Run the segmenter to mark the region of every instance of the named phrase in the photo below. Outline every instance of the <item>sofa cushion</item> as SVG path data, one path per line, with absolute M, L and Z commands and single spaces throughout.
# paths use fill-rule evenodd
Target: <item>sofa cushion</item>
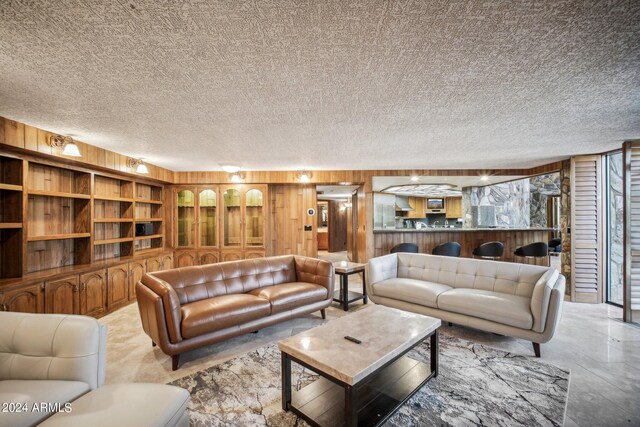
M 434 308 L 438 308 L 437 301 L 439 295 L 446 291 L 453 289 L 452 287 L 442 284 L 420 280 L 405 278 L 391 278 L 373 284 L 373 291 L 376 296 L 386 297 Z
M 0 415 L 0 426 L 29 426 L 37 424 L 52 415 L 55 407 L 47 408 L 39 404 L 44 403 L 59 404 L 59 409 L 64 410 L 64 404 L 74 400 L 91 390 L 89 384 L 79 381 L 41 380 L 2 380 L 0 384 L 0 402 L 27 404 L 27 412 L 5 412 Z M 38 405 L 34 412 L 34 404 Z
M 186 409 L 190 396 L 186 390 L 178 387 L 160 384 L 138 383 L 110 384 L 93 391 L 73 402 L 73 411 L 66 413 L 59 413 L 46 420 L 42 426 L 53 427 L 68 427 L 85 426 L 96 427 L 119 426 L 171 427 L 178 426 Z
M 328 293 L 327 288 L 315 284 L 303 282 L 291 282 L 262 288 L 253 290 L 249 294 L 268 300 L 271 304 L 271 310 L 272 314 L 278 313 L 316 302 L 328 299 Z
M 532 328 L 533 324 L 533 319 L 530 307 L 531 300 L 529 298 L 497 292 L 476 289 L 458 288 L 441 293 L 438 298 L 437 303 L 439 309 L 467 315 L 500 323 L 528 330 Z
M 180 306 L 182 318 L 181 329 L 182 336 L 186 339 L 196 337 L 211 332 L 242 324 L 254 320 L 271 315 L 271 306 L 268 300 L 247 294 L 232 294 L 202 300 Z

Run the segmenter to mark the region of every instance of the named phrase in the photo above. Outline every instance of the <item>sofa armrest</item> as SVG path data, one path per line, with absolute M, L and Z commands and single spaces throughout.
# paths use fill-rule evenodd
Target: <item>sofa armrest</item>
M 375 295 L 372 284 L 392 278 L 396 278 L 398 269 L 397 267 L 398 261 L 397 254 L 395 253 L 370 259 L 367 264 L 366 269 L 366 284 L 368 295 Z
M 542 333 L 545 329 L 549 306 L 551 293 L 560 277 L 565 278 L 559 274 L 558 270 L 554 268 L 555 269 L 550 269 L 542 275 L 535 285 L 532 294 L 530 306 L 533 318 L 533 322 L 532 331 Z
M 545 328 L 540 339 L 540 343 L 548 342 L 553 336 L 560 322 L 562 311 L 562 306 L 565 296 L 566 280 L 563 275 L 560 274 L 551 291 L 548 308 Z
M 137 285 L 148 288 L 151 292 L 144 292 L 137 296 L 138 304 L 142 316 L 144 310 L 153 310 L 156 303 L 154 298 L 159 297 L 161 300 L 164 313 L 164 325 L 157 325 L 163 327 L 167 330 L 167 334 L 171 343 L 176 343 L 183 340 L 180 330 L 181 322 L 181 315 L 179 298 L 176 292 L 170 284 L 150 274 L 145 274 Z
M 105 374 L 107 326 L 90 317 L 73 315 L 16 313 L 10 312 L 0 312 L 0 319 L 0 380 L 60 380 L 85 382 L 93 390 L 104 384 Z
M 333 264 L 327 261 L 296 255 L 294 259 L 297 280 L 299 281 L 311 283 L 325 287 L 328 291 L 327 298 L 332 300 L 334 290 L 335 274 Z

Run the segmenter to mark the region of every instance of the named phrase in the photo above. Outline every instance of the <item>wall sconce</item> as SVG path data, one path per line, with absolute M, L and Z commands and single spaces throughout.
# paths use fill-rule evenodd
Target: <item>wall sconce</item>
M 236 183 L 244 183 L 245 181 L 245 180 L 238 171 L 230 174 L 230 178 L 231 182 Z
M 348 208 L 352 208 L 352 203 L 350 202 L 346 202 L 343 204 L 345 208 L 350 209 Z
M 146 165 L 142 159 L 129 158 L 128 163 L 128 167 L 131 168 L 136 168 L 136 173 L 144 174 L 148 174 L 150 172 L 149 171 Z
M 82 157 L 78 147 L 75 143 L 72 137 L 59 135 L 55 135 L 50 137 L 50 146 L 54 148 L 63 148 L 62 154 L 67 156 L 76 157 Z
M 303 183 L 309 183 L 311 180 L 311 173 L 305 170 L 304 170 L 300 172 L 298 176 L 299 181 Z

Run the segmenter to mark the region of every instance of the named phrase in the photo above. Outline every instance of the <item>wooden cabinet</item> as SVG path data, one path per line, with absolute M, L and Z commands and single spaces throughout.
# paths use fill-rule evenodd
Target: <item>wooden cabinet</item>
M 222 250 L 241 251 L 241 258 L 246 253 L 253 253 L 266 250 L 266 229 L 267 211 L 266 207 L 267 193 L 267 185 L 228 185 L 219 187 L 222 194 L 222 213 L 221 224 Z M 223 258 L 227 257 L 223 253 Z
M 462 218 L 462 197 L 450 197 L 445 199 L 445 204 L 446 218 Z
M 425 210 L 426 206 L 426 199 L 422 197 L 408 197 L 408 203 L 415 210 L 407 212 L 407 218 L 425 218 L 426 216 Z
M 221 253 L 221 257 L 223 262 L 230 261 L 235 261 L 243 259 L 243 253 L 240 251 L 224 251 L 222 252 Z
M 123 264 L 112 267 L 107 270 L 107 274 L 108 278 L 107 283 L 107 305 L 110 311 L 111 310 L 124 305 L 129 301 L 129 273 L 128 264 Z
M 2 311 L 6 311 L 32 313 L 41 313 L 44 311 L 43 284 L 37 284 L 0 293 L 0 306 Z
M 248 250 L 244 252 L 244 258 L 247 259 L 260 258 L 265 257 L 265 251 Z
M 147 260 L 140 260 L 138 261 L 131 261 L 129 264 L 129 288 L 128 297 L 130 301 L 136 299 L 135 288 L 136 284 L 140 281 L 147 270 Z
M 219 255 L 219 251 L 202 250 L 198 252 L 198 259 L 199 265 L 204 265 L 209 264 L 216 263 L 220 261 Z
M 49 282 L 45 282 L 44 289 L 45 313 L 72 314 L 80 314 L 78 275 Z
M 198 265 L 198 258 L 196 250 L 179 250 L 181 251 L 176 251 L 175 256 L 175 268 L 187 267 L 191 266 Z
M 80 275 L 80 288 L 79 292 L 80 314 L 91 316 L 98 317 L 106 313 L 107 309 L 107 285 L 106 280 L 107 274 L 106 270 L 101 270 Z
M 150 273 L 152 272 L 161 271 L 162 269 L 162 258 L 160 255 L 159 257 L 155 257 L 149 258 L 146 261 L 146 272 Z
M 161 265 L 161 270 L 165 270 L 172 269 L 173 267 L 173 255 L 171 254 L 166 254 L 161 256 L 160 255 Z

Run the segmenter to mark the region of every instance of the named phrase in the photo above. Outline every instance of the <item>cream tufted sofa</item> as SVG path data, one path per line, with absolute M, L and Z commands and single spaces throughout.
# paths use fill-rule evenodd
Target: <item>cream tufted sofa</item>
M 77 316 L 0 312 L 0 406 L 0 427 L 15 427 L 36 425 L 73 427 L 78 426 L 96 427 L 114 425 L 119 427 L 134 426 L 189 426 L 186 406 L 189 400 L 188 391 L 179 388 L 160 384 L 119 384 L 103 385 L 105 377 L 106 343 L 107 328 L 91 317 Z
M 439 318 L 446 321 L 504 335 L 525 339 L 532 342 L 536 356 L 540 357 L 540 343 L 548 342 L 552 337 L 559 323 L 565 288 L 565 278 L 554 268 L 512 263 L 408 253 L 396 253 L 369 260 L 366 273 L 368 293 L 373 302 L 384 305 Z

